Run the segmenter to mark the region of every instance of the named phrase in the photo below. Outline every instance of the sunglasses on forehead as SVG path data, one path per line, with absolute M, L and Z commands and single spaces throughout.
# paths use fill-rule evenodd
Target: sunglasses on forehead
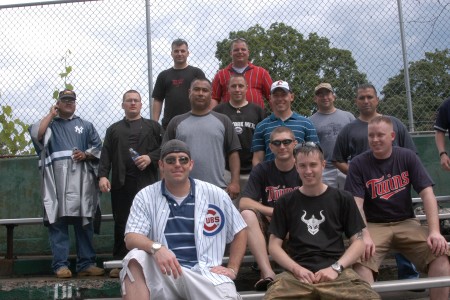
M 291 144 L 294 140 L 290 139 L 285 139 L 283 140 L 276 140 L 270 141 L 271 144 L 277 147 L 281 146 L 281 144 L 284 144 L 282 145 L 287 146 Z
M 185 156 L 178 157 L 178 158 L 174 156 L 169 156 L 165 158 L 164 157 L 164 162 L 167 164 L 171 165 L 176 164 L 177 161 L 177 159 L 180 164 L 181 165 L 185 165 L 189 163 L 190 159 L 189 157 Z
M 294 154 L 296 154 L 300 151 L 299 150 L 306 147 L 307 148 L 314 148 L 318 149 L 323 155 L 323 151 L 319 144 L 318 144 L 314 142 L 308 141 L 310 142 L 303 142 L 300 144 L 296 145 L 296 147 L 294 149 Z

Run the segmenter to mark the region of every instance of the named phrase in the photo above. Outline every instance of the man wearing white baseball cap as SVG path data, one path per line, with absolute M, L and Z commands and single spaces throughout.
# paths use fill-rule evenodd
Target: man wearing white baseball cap
M 291 105 L 294 99 L 294 95 L 287 81 L 279 80 L 272 83 L 271 89 L 270 102 L 273 113 L 257 125 L 255 131 L 253 138 L 252 145 L 253 158 L 252 162 L 254 166 L 263 161 L 274 160 L 274 155 L 269 147 L 270 141 L 270 135 L 273 129 L 280 126 L 285 126 L 291 129 L 294 133 L 296 139 L 299 143 L 311 141 L 317 143 L 319 143 L 318 137 L 315 129 L 311 121 L 297 113 L 292 111 Z

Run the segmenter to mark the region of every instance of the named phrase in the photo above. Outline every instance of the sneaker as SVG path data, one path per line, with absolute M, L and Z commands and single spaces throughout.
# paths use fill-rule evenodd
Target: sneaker
M 56 271 L 56 277 L 59 278 L 71 278 L 72 276 L 72 274 L 70 270 L 66 267 L 62 267 Z
M 109 274 L 109 277 L 112 278 L 119 278 L 120 270 L 121 269 L 115 268 L 111 270 Z
M 79 274 L 77 275 L 82 276 L 100 276 L 104 274 L 105 273 L 104 269 L 95 266 L 91 266 L 77 273 Z

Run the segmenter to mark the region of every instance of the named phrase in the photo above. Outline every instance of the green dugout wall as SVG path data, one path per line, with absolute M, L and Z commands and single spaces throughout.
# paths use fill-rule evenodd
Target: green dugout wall
M 0 159 L 0 219 L 10 218 L 41 217 L 43 213 L 39 193 L 40 185 L 38 176 L 37 157 L 27 157 L 25 158 L 18 158 Z M 420 157 L 435 182 L 435 195 L 450 195 L 450 172 L 444 172 L 440 167 L 438 154 L 435 146 L 433 133 L 419 134 L 412 136 L 418 149 Z M 51 254 L 48 241 L 47 229 L 42 225 L 22 225 L 15 228 L 14 233 L 14 252 L 15 256 L 34 255 L 46 255 Z M 113 221 L 102 222 L 100 235 L 94 235 L 94 242 L 97 253 L 111 254 L 113 242 Z M 0 226 L 0 258 L 4 258 L 6 251 L 6 227 Z M 104 194 L 101 201 L 102 214 L 111 214 L 109 194 Z M 74 253 L 74 239 L 72 235 L 72 253 Z

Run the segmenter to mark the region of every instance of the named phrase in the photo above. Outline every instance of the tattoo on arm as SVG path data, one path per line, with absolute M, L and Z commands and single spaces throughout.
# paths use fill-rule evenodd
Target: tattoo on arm
M 356 239 L 362 239 L 363 238 L 362 231 L 357 232 L 354 236 L 355 238 Z

